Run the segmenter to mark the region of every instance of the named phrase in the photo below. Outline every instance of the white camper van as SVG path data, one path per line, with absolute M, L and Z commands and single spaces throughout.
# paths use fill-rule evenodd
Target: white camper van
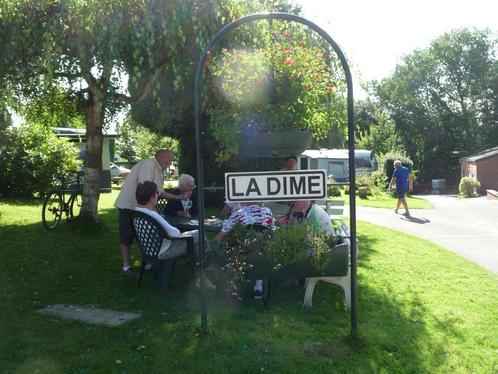
M 299 156 L 298 161 L 299 168 L 302 170 L 315 169 L 323 169 L 327 171 L 327 175 L 333 178 L 337 183 L 347 182 L 349 174 L 349 151 L 346 149 L 321 149 L 317 150 L 306 150 Z M 356 175 L 370 174 L 374 168 L 373 152 L 369 150 L 355 150 L 355 159 Z

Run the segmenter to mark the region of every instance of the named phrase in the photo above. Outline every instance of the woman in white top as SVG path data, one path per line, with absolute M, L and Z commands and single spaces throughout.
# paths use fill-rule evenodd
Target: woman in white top
M 175 238 L 192 236 L 196 247 L 195 254 L 197 257 L 199 251 L 197 250 L 199 239 L 198 230 L 195 230 L 181 233 L 179 229 L 169 224 L 155 209 L 159 193 L 157 186 L 153 181 L 146 181 L 137 185 L 136 194 L 136 198 L 139 205 L 134 209 L 152 217 L 162 226 L 171 238 Z M 181 240 L 177 241 L 172 241 L 167 239 L 163 239 L 163 242 L 157 258 L 162 259 L 186 253 L 187 247 L 186 241 Z M 208 278 L 206 283 L 208 288 L 215 288 Z

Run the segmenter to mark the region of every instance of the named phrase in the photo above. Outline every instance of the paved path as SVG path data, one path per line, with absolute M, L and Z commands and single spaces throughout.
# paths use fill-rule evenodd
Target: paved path
M 498 273 L 498 200 L 490 200 L 485 198 L 459 199 L 453 195 L 427 195 L 422 197 L 433 203 L 434 209 L 415 209 L 411 210 L 412 217 L 406 217 L 400 214 L 395 214 L 393 209 L 357 207 L 357 219 L 411 234 L 429 240 L 457 253 L 470 260 L 493 272 Z M 401 207 L 400 212 L 404 212 Z

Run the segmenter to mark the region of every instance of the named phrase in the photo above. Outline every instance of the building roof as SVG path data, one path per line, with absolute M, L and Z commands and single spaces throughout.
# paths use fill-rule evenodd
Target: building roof
M 86 129 L 56 127 L 51 128 L 53 129 L 57 136 L 70 137 L 74 138 L 85 137 L 86 135 Z M 114 131 L 109 130 L 104 132 L 104 137 L 111 137 L 113 138 L 118 137 L 118 134 Z
M 300 155 L 303 156 L 314 159 L 342 159 L 347 160 L 349 157 L 349 149 L 327 149 L 323 148 L 318 150 L 306 150 Z M 357 149 L 359 150 L 355 150 L 355 158 L 366 158 L 370 159 L 372 156 L 372 151 L 368 150 L 361 150 Z
M 498 147 L 494 147 L 474 154 L 472 155 L 467 156 L 460 159 L 460 162 L 465 161 L 477 161 L 498 155 Z

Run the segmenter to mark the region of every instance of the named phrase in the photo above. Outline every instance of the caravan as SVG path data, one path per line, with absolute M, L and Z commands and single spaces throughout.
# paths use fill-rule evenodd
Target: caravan
M 299 156 L 298 161 L 299 168 L 302 170 L 315 169 L 323 169 L 327 171 L 327 176 L 333 178 L 336 182 L 341 183 L 348 182 L 349 176 L 349 151 L 346 149 L 320 149 L 318 150 L 306 150 Z M 368 150 L 355 150 L 355 159 L 356 175 L 369 175 L 374 169 L 374 155 L 372 151 Z

